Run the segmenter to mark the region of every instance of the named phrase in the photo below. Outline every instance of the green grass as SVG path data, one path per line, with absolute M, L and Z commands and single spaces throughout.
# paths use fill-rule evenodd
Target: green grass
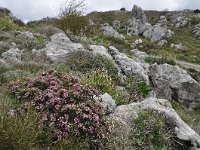
M 175 66 L 173 65 L 177 65 L 176 64 L 175 60 L 164 57 L 157 58 L 155 57 L 147 57 L 143 60 L 145 60 L 145 62 L 152 64 L 157 63 L 158 64 L 162 64 L 166 63 Z
M 29 110 L 28 112 L 21 114 L 17 114 L 13 115 L 4 110 L 0 109 L 0 141 L 1 145 L 0 149 L 3 150 L 25 150 L 29 149 L 32 150 L 40 150 L 42 149 L 47 150 L 51 149 L 52 150 L 62 150 L 66 149 L 71 150 L 87 150 L 89 141 L 86 140 L 88 139 L 82 139 L 78 137 L 74 136 L 69 136 L 69 137 L 57 142 L 54 141 L 54 138 L 52 132 L 47 130 L 44 130 L 39 127 L 40 121 L 41 118 L 33 111 Z
M 6 31 L 15 30 L 19 28 L 20 27 L 15 24 L 11 22 L 13 21 L 11 21 L 7 18 L 1 17 L 0 20 L 0 31 Z
M 198 109 L 191 110 L 181 104 L 177 102 L 173 102 L 172 105 L 173 107 L 182 119 L 192 128 L 198 133 L 200 134 L 200 111 L 199 107 Z
M 90 72 L 88 76 L 83 76 L 83 78 L 82 80 L 95 88 L 101 92 L 101 94 L 107 93 L 110 94 L 115 101 L 117 105 L 127 104 L 128 102 L 128 93 L 125 93 L 125 92 L 118 89 L 117 90 L 117 85 L 113 82 L 111 77 L 105 72 L 100 71 L 96 71 L 98 72 L 91 73 Z

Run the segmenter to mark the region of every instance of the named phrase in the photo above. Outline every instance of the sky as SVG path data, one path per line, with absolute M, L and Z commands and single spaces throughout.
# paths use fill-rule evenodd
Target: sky
M 162 10 L 166 9 L 171 10 L 194 9 L 200 9 L 200 0 L 85 0 L 87 9 L 86 7 L 87 12 L 96 11 L 118 10 L 123 7 L 125 6 L 126 10 L 131 10 L 134 4 L 138 5 L 139 6 L 145 10 Z M 38 20 L 48 16 L 50 17 L 58 15 L 59 9 L 59 8 L 63 6 L 66 1 L 67 0 L 0 0 L 0 7 L 5 7 L 11 10 L 16 17 L 26 22 L 29 21 L 34 20 Z

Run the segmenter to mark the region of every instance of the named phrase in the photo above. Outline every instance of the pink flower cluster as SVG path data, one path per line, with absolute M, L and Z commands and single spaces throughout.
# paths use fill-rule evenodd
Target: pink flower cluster
M 105 134 L 109 133 L 109 128 L 108 123 L 103 120 L 102 111 L 101 107 L 98 105 L 93 97 L 98 95 L 98 91 L 95 90 L 88 85 L 82 85 L 79 79 L 72 76 L 64 76 L 52 74 L 44 73 L 31 79 L 28 79 L 24 82 L 16 82 L 11 86 L 12 92 L 18 101 L 23 102 L 23 109 L 32 107 L 41 115 L 42 121 L 42 126 L 47 129 L 49 128 L 54 129 L 58 140 L 71 134 L 81 136 L 91 136 L 95 139 L 104 139 Z

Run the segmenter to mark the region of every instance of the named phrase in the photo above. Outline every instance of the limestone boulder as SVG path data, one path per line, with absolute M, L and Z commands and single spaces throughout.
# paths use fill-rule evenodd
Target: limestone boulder
M 157 65 L 159 64 L 152 64 L 150 68 L 150 76 L 152 80 L 153 86 L 155 87 L 155 91 L 157 96 L 157 98 L 165 98 L 169 100 L 177 100 L 182 103 L 187 105 L 192 108 L 195 108 L 200 107 L 200 84 L 195 80 L 184 70 L 183 70 L 177 66 L 173 66 L 166 64 Z
M 104 35 L 107 37 L 113 37 L 119 40 L 125 40 L 125 37 L 121 34 L 117 32 L 117 31 L 113 29 L 114 28 L 108 25 L 104 25 L 106 26 L 101 27 L 101 31 L 102 30 Z
M 132 124 L 133 120 L 137 118 L 139 113 L 140 113 L 147 110 L 154 111 L 154 112 L 166 117 L 173 124 L 174 128 L 175 135 L 176 135 L 178 139 L 185 141 L 185 143 L 191 143 L 188 145 L 190 149 L 195 150 L 199 150 L 200 144 L 200 136 L 192 129 L 180 118 L 176 112 L 171 106 L 170 102 L 168 100 L 162 99 L 153 98 L 149 98 L 139 103 L 132 103 L 128 105 L 124 105 L 120 106 L 115 109 L 114 113 L 110 114 L 109 119 L 115 122 L 119 126 L 114 126 L 114 130 L 118 132 L 119 134 L 121 129 L 125 129 L 126 131 L 126 135 L 120 135 L 120 137 L 126 138 L 131 132 Z M 134 149 L 131 145 L 127 145 L 130 147 L 125 147 L 122 149 Z M 117 147 L 116 149 L 121 149 Z M 125 142 L 127 141 L 123 141 L 123 143 Z
M 35 55 L 39 55 L 39 56 L 44 54 L 45 51 L 47 58 L 51 61 L 49 62 L 56 63 L 61 63 L 65 62 L 68 55 L 70 53 L 78 51 L 83 51 L 85 50 L 83 45 L 79 43 L 75 43 L 71 42 L 69 38 L 63 33 L 57 33 L 52 36 L 51 35 L 51 40 L 46 46 L 44 49 L 39 49 L 41 50 L 34 51 Z

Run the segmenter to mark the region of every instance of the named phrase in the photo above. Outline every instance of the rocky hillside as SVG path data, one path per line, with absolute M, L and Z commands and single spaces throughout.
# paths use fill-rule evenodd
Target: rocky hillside
M 200 15 L 191 10 L 169 12 L 145 11 L 134 4 L 132 11 L 123 10 L 104 12 L 93 12 L 85 16 L 74 15 L 70 14 L 66 17 L 50 18 L 30 22 L 25 25 L 19 20 L 6 8 L 0 8 L 0 139 L 0 149 L 5 150 L 11 149 L 15 150 L 28 149 L 80 149 L 91 150 L 95 149 L 122 150 L 142 149 L 147 150 L 200 150 L 200 19 Z

